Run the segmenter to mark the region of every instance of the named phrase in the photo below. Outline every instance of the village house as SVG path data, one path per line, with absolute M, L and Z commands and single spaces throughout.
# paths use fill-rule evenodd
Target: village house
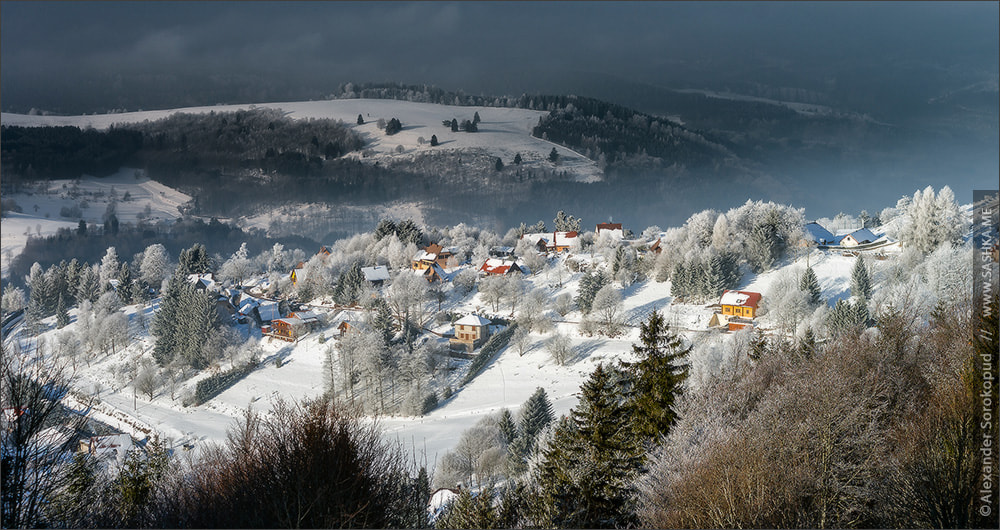
M 596 234 L 599 238 L 603 234 L 607 234 L 616 239 L 624 239 L 624 231 L 621 223 L 600 223 L 596 225 Z
M 428 267 L 421 269 L 413 269 L 412 273 L 425 279 L 430 283 L 437 281 L 443 281 L 447 279 L 449 275 L 436 263 L 434 263 Z
M 470 353 L 483 344 L 489 337 L 489 333 L 491 321 L 478 315 L 470 314 L 458 320 L 453 324 L 454 328 L 454 338 L 450 339 L 449 345 L 452 350 Z
M 562 252 L 570 249 L 574 245 L 579 243 L 579 234 L 575 231 L 568 232 L 560 232 L 525 234 L 520 239 L 526 239 L 541 252 Z
M 299 282 L 305 281 L 307 276 L 307 272 L 305 268 L 303 262 L 299 262 L 290 274 L 290 278 L 292 282 L 293 286 L 297 286 Z
M 431 244 L 414 256 L 411 262 L 411 268 L 414 270 L 425 270 L 435 265 L 443 269 L 448 267 L 448 261 L 456 255 L 459 251 L 457 247 L 443 247 L 437 244 Z
M 362 267 L 361 269 L 364 279 L 376 287 L 381 287 L 386 280 L 389 280 L 390 276 L 387 266 L 376 266 L 374 267 Z
M 289 316 L 272 320 L 269 328 L 265 333 L 262 329 L 263 335 L 273 337 L 290 342 L 297 342 L 301 336 L 305 335 L 308 331 L 306 324 L 303 320 L 294 316 Z
M 196 290 L 205 291 L 210 291 L 217 290 L 217 285 L 212 274 L 208 273 L 205 274 L 188 274 L 188 281 L 193 284 Z
M 855 247 L 859 245 L 871 243 L 877 240 L 879 238 L 865 227 L 854 231 L 839 238 L 839 244 L 844 247 Z
M 490 258 L 486 260 L 479 270 L 486 275 L 504 275 L 516 273 L 526 274 L 530 273 L 529 269 L 524 265 L 520 264 L 515 260 L 507 260 Z
M 709 327 L 726 327 L 730 332 L 748 327 L 754 327 L 754 320 L 758 313 L 760 301 L 762 297 L 760 293 L 745 291 L 726 290 L 720 298 L 719 305 L 719 312 L 715 313 L 709 323 Z

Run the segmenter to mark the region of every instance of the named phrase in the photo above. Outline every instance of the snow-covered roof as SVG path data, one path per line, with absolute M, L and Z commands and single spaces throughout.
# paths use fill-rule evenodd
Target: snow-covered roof
M 834 235 L 816 222 L 812 222 L 803 226 L 804 230 L 812 240 L 820 244 L 832 244 L 835 239 L 836 239 Z
M 273 301 L 261 301 L 258 307 L 258 311 L 262 321 L 269 321 L 274 320 L 280 317 L 278 303 Z
M 516 261 L 490 258 L 481 266 L 480 271 L 490 274 L 505 274 L 509 272 L 512 267 L 515 267 L 523 272 L 527 273 L 527 267 L 519 264 Z
M 761 298 L 761 294 L 755 292 L 726 290 L 720 299 L 720 305 L 729 305 L 742 306 L 757 307 L 758 303 Z
M 432 254 L 424 250 L 422 250 L 416 254 L 413 258 L 414 261 L 433 261 L 438 257 L 434 254 Z
M 487 326 L 491 324 L 490 320 L 478 315 L 470 314 L 463 317 L 455 322 L 454 325 L 479 326 Z
M 211 289 L 215 287 L 215 282 L 212 278 L 212 273 L 207 273 L 205 274 L 188 274 L 188 281 L 193 284 L 201 284 L 207 289 Z
M 366 280 L 370 282 L 389 280 L 389 272 L 387 266 L 376 266 L 374 267 L 363 267 L 361 270 Z
M 862 228 L 848 234 L 856 241 L 860 243 L 866 241 L 874 241 L 878 238 L 876 235 L 866 228 Z
M 429 499 L 427 508 L 430 522 L 433 522 L 440 514 L 453 500 L 457 498 L 459 494 L 455 491 L 447 488 L 441 488 L 433 493 Z
M 539 241 L 544 241 L 547 248 L 552 249 L 558 246 L 569 246 L 580 235 L 575 231 L 561 231 L 559 232 L 552 232 L 540 233 L 524 234 L 521 239 L 526 239 L 536 246 Z
M 296 268 L 292 271 L 295 276 L 296 283 L 300 282 L 305 281 L 308 275 L 306 268 Z
M 315 313 L 311 311 L 296 311 L 293 316 L 305 322 L 318 321 L 319 316 Z

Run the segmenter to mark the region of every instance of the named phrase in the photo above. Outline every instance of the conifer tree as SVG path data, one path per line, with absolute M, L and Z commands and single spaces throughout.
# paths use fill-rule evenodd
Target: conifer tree
M 621 397 L 619 375 L 614 368 L 607 369 L 601 363 L 581 388 L 580 404 L 556 428 L 553 440 L 535 474 L 537 486 L 537 513 L 543 526 L 578 528 L 606 528 L 634 526 L 637 522 L 635 511 L 635 492 L 631 485 L 638 476 L 644 458 L 641 444 L 630 427 L 629 408 Z
M 134 285 L 130 268 L 127 262 L 121 264 L 120 271 L 118 275 L 118 287 L 117 292 L 121 300 L 124 305 L 129 305 L 133 303 L 135 298 Z
M 156 339 L 152 355 L 161 366 L 165 366 L 174 360 L 177 347 L 180 338 L 178 334 L 178 320 L 187 284 L 186 278 L 176 272 L 170 279 L 160 302 L 160 308 L 155 317 L 153 323 L 152 332 Z
M 552 406 L 544 389 L 539 387 L 531 397 L 525 402 L 520 411 L 520 432 L 527 442 L 527 448 L 529 452 L 533 449 L 535 440 L 539 432 L 540 432 L 553 421 L 554 416 Z
M 683 390 L 683 385 L 688 375 L 689 366 L 685 361 L 691 350 L 691 346 L 684 347 L 681 337 L 671 331 L 662 314 L 654 309 L 648 320 L 640 324 L 640 343 L 632 345 L 633 353 L 640 359 L 633 363 L 622 362 L 622 367 L 626 372 L 629 385 L 628 399 L 634 431 L 638 435 L 649 442 L 655 442 L 667 434 L 677 418 L 676 403 Z
M 433 148 L 439 145 L 439 141 L 436 135 L 432 135 L 432 136 L 430 140 L 430 144 Z
M 799 351 L 802 356 L 806 358 L 812 357 L 815 352 L 816 346 L 816 338 L 811 326 L 807 327 L 799 344 Z
M 359 114 L 356 121 L 357 125 L 364 125 L 365 123 L 365 121 L 362 115 L 363 114 Z
M 516 153 L 513 162 L 516 166 L 521 164 L 523 160 L 520 154 L 521 153 Z
M 497 427 L 505 444 L 508 446 L 513 443 L 518 434 L 516 424 L 514 423 L 512 415 L 508 409 L 504 408 L 501 412 L 498 420 L 497 421 Z
M 555 147 L 553 147 L 548 156 L 548 160 L 553 163 L 557 162 L 559 158 L 559 154 Z
M 494 165 L 496 171 L 500 171 L 503 169 L 504 165 L 501 159 L 502 158 L 497 157 Z
M 64 296 L 60 293 L 58 297 L 58 301 L 56 310 L 56 314 L 57 328 L 61 329 L 70 323 L 70 319 L 67 310 L 65 301 Z
M 851 295 L 863 300 L 868 300 L 871 296 L 872 287 L 868 271 L 863 258 L 860 253 L 856 259 L 855 267 L 852 272 L 851 287 Z
M 459 128 L 459 125 L 457 119 L 453 118 L 450 125 L 452 133 L 453 132 L 458 132 Z
M 799 289 L 809 295 L 809 301 L 810 305 L 815 306 L 819 305 L 821 298 L 821 291 L 817 277 L 814 271 L 811 267 L 807 267 L 800 280 Z
M 480 115 L 479 115 L 478 111 L 476 111 L 473 118 L 472 122 L 474 125 L 478 125 L 481 121 Z

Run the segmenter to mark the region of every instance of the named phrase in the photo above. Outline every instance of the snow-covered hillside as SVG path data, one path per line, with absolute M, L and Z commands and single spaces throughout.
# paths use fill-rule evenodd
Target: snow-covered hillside
M 484 151 L 508 164 L 520 152 L 525 167 L 544 164 L 553 147 L 559 154 L 559 169 L 584 182 L 600 180 L 603 174 L 595 162 L 572 150 L 532 136 L 530 131 L 547 112 L 512 108 L 454 106 L 379 99 L 342 99 L 325 101 L 263 103 L 255 105 L 225 105 L 99 115 L 67 116 L 27 115 L 4 113 L 0 116 L 4 125 L 31 126 L 76 126 L 82 128 L 106 129 L 112 125 L 157 120 L 178 112 L 193 113 L 226 112 L 256 108 L 275 108 L 296 119 L 322 118 L 340 120 L 354 127 L 366 140 L 371 160 L 382 158 L 407 160 L 417 154 L 445 151 L 468 150 Z M 476 133 L 453 132 L 441 123 L 445 120 L 472 120 L 477 111 L 481 119 Z M 402 131 L 388 137 L 377 125 L 379 118 L 386 121 L 396 117 L 402 124 Z M 440 146 L 430 147 L 431 135 L 437 135 Z M 360 114 L 366 124 L 355 125 Z M 349 156 L 362 157 L 359 152 Z
M 531 333 L 531 345 L 522 356 L 510 345 L 477 377 L 463 388 L 458 385 L 468 361 L 459 361 L 450 380 L 457 392 L 429 414 L 421 417 L 396 416 L 377 419 L 387 438 L 399 441 L 421 461 L 432 465 L 456 444 L 464 430 L 505 407 L 515 411 L 539 386 L 546 390 L 557 415 L 567 413 L 577 403 L 579 387 L 599 363 L 631 359 L 631 345 L 638 340 L 638 325 L 654 309 L 662 310 L 671 326 L 699 346 L 690 360 L 696 384 L 700 376 L 716 369 L 729 350 L 734 336 L 707 329 L 714 310 L 706 304 L 677 304 L 670 294 L 670 283 L 648 280 L 622 288 L 625 332 L 616 338 L 580 334 L 581 313 L 575 310 L 555 322 L 555 331 L 569 337 L 574 353 L 563 366 L 554 361 L 543 342 L 552 334 Z M 79 360 L 76 387 L 81 394 L 100 397 L 93 416 L 140 438 L 155 431 L 166 437 L 172 446 L 193 445 L 197 451 L 207 443 L 225 441 L 227 429 L 249 408 L 268 411 L 276 399 L 298 400 L 324 394 L 324 360 L 328 350 L 336 351 L 338 332 L 333 325 L 312 332 L 294 344 L 265 338 L 260 344 L 263 350 L 261 367 L 202 406 L 183 407 L 182 397 L 211 372 L 230 367 L 226 361 L 185 381 L 171 391 L 164 384 L 151 400 L 133 389 L 135 371 L 145 357 L 149 363 L 153 340 L 141 322 L 150 323 L 157 303 L 124 308 L 134 340 L 126 350 L 92 359 L 89 363 Z M 776 279 L 802 271 L 807 259 L 818 275 L 824 298 L 839 299 L 848 293 L 853 258 L 816 250 L 788 261 L 761 275 L 747 275 L 739 288 L 763 292 L 766 301 Z M 546 273 L 525 277 L 529 289 L 543 289 L 552 298 L 564 293 L 577 294 L 582 272 L 566 275 L 560 287 Z M 460 295 L 452 290 L 442 309 L 465 314 L 485 305 L 481 294 Z M 69 311 L 73 322 L 62 330 L 54 330 L 54 316 L 45 321 L 51 329 L 42 334 L 45 344 L 56 345 L 62 333 L 77 330 L 77 309 Z M 260 330 L 245 325 L 237 327 L 244 336 L 260 337 Z M 604 258 L 583 254 L 574 259 L 595 265 Z M 30 340 L 24 334 L 15 334 L 7 340 Z M 775 327 L 765 316 L 761 321 L 764 327 Z M 424 340 L 446 341 L 427 334 Z M 328 311 L 329 317 L 337 317 L 336 311 Z
M 172 220 L 180 217 L 179 207 L 191 200 L 191 196 L 146 178 L 139 170 L 124 168 L 115 174 L 104 178 L 85 176 L 75 180 L 37 181 L 30 189 L 4 196 L 4 200 L 16 203 L 23 212 L 6 211 L 0 228 L 2 275 L 6 276 L 9 262 L 22 251 L 29 237 L 54 235 L 60 228 L 76 229 L 81 219 L 90 224 L 103 224 L 110 203 L 115 202 L 114 212 L 121 223 L 134 223 L 141 218 L 153 222 L 160 220 Z

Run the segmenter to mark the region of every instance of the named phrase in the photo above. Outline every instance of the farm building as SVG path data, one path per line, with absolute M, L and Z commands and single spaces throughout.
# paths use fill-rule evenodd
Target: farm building
M 452 350 L 462 350 L 470 353 L 483 344 L 489 337 L 489 332 L 490 320 L 475 314 L 470 314 L 458 320 L 453 324 L 454 328 L 454 338 L 450 339 L 450 346 Z
M 836 236 L 835 236 L 825 228 L 816 222 L 807 223 L 803 228 L 805 235 L 804 240 L 812 244 L 823 246 L 836 244 Z
M 866 228 L 861 228 L 863 229 L 856 230 L 839 238 L 839 244 L 844 247 L 853 247 L 864 244 L 870 243 L 875 241 L 879 238 Z
M 527 275 L 530 272 L 527 267 L 514 260 L 492 259 L 486 260 L 479 270 L 481 272 L 487 275 L 505 275 L 519 272 Z

